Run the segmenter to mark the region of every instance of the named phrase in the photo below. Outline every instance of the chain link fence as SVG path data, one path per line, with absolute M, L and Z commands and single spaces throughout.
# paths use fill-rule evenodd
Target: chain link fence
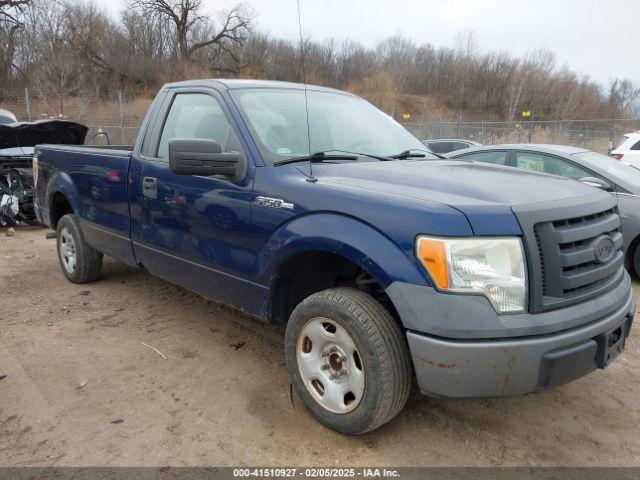
M 35 91 L 31 89 L 18 90 L 0 91 L 0 107 L 14 113 L 19 121 L 34 121 L 44 119 L 62 119 L 74 121 L 87 125 L 90 129 L 87 138 L 90 143 L 103 144 L 108 143 L 125 145 L 134 143 L 140 126 L 152 101 L 151 97 L 129 97 L 120 90 L 111 95 L 99 95 L 89 92 L 67 94 L 63 92 L 47 91 Z M 94 136 L 100 132 L 107 135 Z
M 623 134 L 640 129 L 640 120 L 612 119 L 566 119 L 534 121 L 431 121 L 425 122 L 413 121 L 402 124 L 421 140 L 441 138 L 465 138 L 485 144 L 514 143 L 539 143 L 581 146 L 604 154 L 619 142 Z M 152 100 L 151 96 L 131 97 L 120 91 L 108 95 L 86 92 L 46 91 L 30 89 L 4 90 L 0 89 L 0 107 L 14 113 L 20 122 L 51 118 L 69 119 L 89 126 L 88 139 L 101 132 L 106 133 L 111 144 L 134 144 L 140 126 Z M 107 138 L 103 134 L 88 141 L 99 144 L 107 143 Z
M 493 121 L 466 121 L 410 122 L 402 124 L 421 140 L 444 138 L 451 139 L 457 138 L 473 140 L 483 144 L 525 143 L 552 144 L 559 144 L 577 146 L 606 154 L 620 142 L 624 133 L 640 130 L 640 120 L 618 119 L 588 119 L 584 120 L 570 119 L 557 120 L 497 122 Z

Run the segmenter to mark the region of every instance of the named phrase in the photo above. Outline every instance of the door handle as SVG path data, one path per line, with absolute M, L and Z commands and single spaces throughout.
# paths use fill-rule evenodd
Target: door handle
M 157 198 L 157 178 L 153 177 L 144 177 L 142 184 L 143 196 L 150 198 Z

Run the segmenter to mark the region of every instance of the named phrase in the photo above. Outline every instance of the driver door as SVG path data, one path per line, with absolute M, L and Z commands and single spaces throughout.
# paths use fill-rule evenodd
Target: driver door
M 171 91 L 163 104 L 167 105 L 162 125 L 154 141 L 140 157 L 136 178 L 132 183 L 134 203 L 139 207 L 133 227 L 132 237 L 136 257 L 149 272 L 213 299 L 241 307 L 246 298 L 245 292 L 250 258 L 250 218 L 251 184 L 248 173 L 238 180 L 218 176 L 176 175 L 169 169 L 168 146 L 171 138 L 216 140 L 225 151 L 237 151 L 244 155 L 236 132 L 224 104 L 214 91 Z

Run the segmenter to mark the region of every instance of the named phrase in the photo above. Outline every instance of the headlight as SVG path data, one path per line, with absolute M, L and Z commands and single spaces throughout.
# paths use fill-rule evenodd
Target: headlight
M 421 236 L 417 239 L 416 250 L 418 258 L 428 271 L 439 289 L 445 291 L 464 293 L 477 293 L 485 295 L 490 301 L 498 313 L 521 312 L 525 311 L 526 293 L 526 277 L 522 244 L 519 238 L 437 238 Z

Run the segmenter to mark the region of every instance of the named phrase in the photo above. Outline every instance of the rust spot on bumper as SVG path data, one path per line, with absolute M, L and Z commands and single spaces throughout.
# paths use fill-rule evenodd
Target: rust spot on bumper
M 438 367 L 447 369 L 454 368 L 455 368 L 456 365 L 454 364 L 445 364 L 441 363 L 437 365 L 439 366 Z
M 416 356 L 416 358 L 420 360 L 422 362 L 428 365 L 429 366 L 433 366 L 433 362 L 431 360 L 423 358 L 424 357 Z

